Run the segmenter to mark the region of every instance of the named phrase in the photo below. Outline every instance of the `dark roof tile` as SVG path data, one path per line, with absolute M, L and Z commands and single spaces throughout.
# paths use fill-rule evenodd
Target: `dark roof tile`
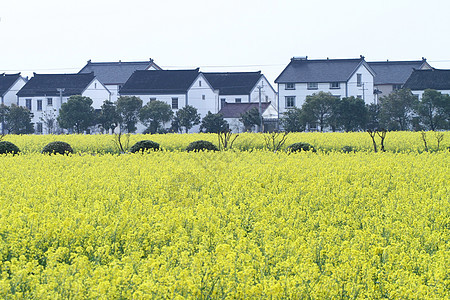
M 248 95 L 252 90 L 262 76 L 260 71 L 256 72 L 227 72 L 215 73 L 211 72 L 203 73 L 206 78 L 213 88 L 219 90 L 221 95 Z
M 4 74 L 0 74 L 0 96 L 3 96 L 11 87 L 21 76 L 20 73 L 14 74 L 8 74 L 2 73 Z
M 259 103 L 251 102 L 253 103 L 227 103 L 223 106 L 219 112 L 219 113 L 223 115 L 224 118 L 240 118 L 241 114 L 242 114 L 254 108 L 260 109 L 259 108 Z M 264 111 L 269 107 L 271 103 L 269 102 L 263 102 L 262 104 L 261 102 L 261 107 L 262 111 Z
M 413 90 L 423 90 L 427 89 L 444 90 L 450 90 L 450 70 L 434 69 L 430 69 L 428 70 L 414 70 L 404 85 L 404 87 Z
M 420 69 L 425 62 L 425 60 L 421 60 L 419 61 L 386 61 L 372 62 L 368 62 L 369 66 L 375 71 L 376 75 L 374 79 L 374 85 L 391 84 L 404 84 L 414 69 Z

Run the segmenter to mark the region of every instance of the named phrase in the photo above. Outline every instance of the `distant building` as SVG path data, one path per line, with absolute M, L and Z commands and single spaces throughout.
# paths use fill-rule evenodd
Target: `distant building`
M 27 83 L 27 79 L 21 76 L 20 73 L 14 74 L 8 74 L 2 73 L 4 74 L 0 74 L 0 104 L 8 106 L 12 104 L 17 104 L 17 98 L 16 93 Z M 0 121 L 0 133 L 5 133 L 4 124 Z
M 256 72 L 218 72 L 214 73 L 208 72 L 202 72 L 214 89 L 219 91 L 220 104 L 220 108 L 222 108 L 224 103 L 252 103 L 261 101 L 262 102 L 267 102 L 276 103 L 277 98 L 277 94 L 265 76 L 260 71 Z M 259 91 L 261 88 L 261 96 Z
M 214 89 L 203 74 L 197 69 L 187 70 L 166 70 L 144 71 L 135 71 L 132 75 L 119 91 L 121 96 L 135 96 L 142 99 L 144 105 L 150 101 L 158 100 L 169 104 L 174 112 L 188 105 L 195 107 L 203 119 L 208 112 L 217 113 L 219 110 L 219 92 Z M 197 132 L 200 126 L 195 126 L 190 132 Z M 138 127 L 138 132 L 144 130 L 143 126 L 141 123 Z
M 106 86 L 111 93 L 111 101 L 116 101 L 119 96 L 118 91 L 125 83 L 135 71 L 140 70 L 162 70 L 158 65 L 154 63 L 153 58 L 148 61 L 124 62 L 121 61 L 117 62 L 92 62 L 90 59 L 87 63 L 78 73 L 89 73 L 93 72 L 97 79 Z
M 279 104 L 278 107 L 281 114 L 291 108 L 301 108 L 307 96 L 320 92 L 329 92 L 333 95 L 340 98 L 353 96 L 364 100 L 366 104 L 374 103 L 374 98 L 373 94 L 375 73 L 365 60 L 363 56 L 357 59 L 326 59 L 312 60 L 305 57 L 294 57 L 288 65 L 282 72 L 275 81 L 278 85 Z
M 224 118 L 228 123 L 233 133 L 245 132 L 245 128 L 242 122 L 240 121 L 241 115 L 247 112 L 252 109 L 259 109 L 259 103 L 227 103 L 223 106 L 219 112 Z M 277 129 L 277 123 L 278 113 L 275 107 L 269 102 L 262 102 L 261 105 L 261 109 L 263 120 L 264 131 L 271 131 Z M 256 132 L 256 127 L 251 129 Z
M 386 61 L 368 62 L 368 64 L 375 72 L 374 84 L 374 88 L 375 102 L 378 103 L 378 98 L 389 95 L 393 91 L 401 89 L 413 71 L 413 69 L 431 69 L 431 66 L 427 62 L 425 58 L 422 58 L 422 60 L 412 61 Z
M 404 84 L 404 88 L 411 89 L 412 93 L 416 95 L 421 99 L 425 89 L 433 89 L 438 91 L 444 94 L 450 94 L 450 70 L 438 69 L 431 68 L 433 69 L 418 70 L 414 70 L 410 76 Z
M 85 96 L 92 99 L 94 109 L 100 109 L 104 101 L 110 99 L 110 91 L 97 79 L 93 73 L 79 74 L 38 74 L 34 73 L 34 76 L 21 88 L 17 94 L 18 100 L 17 104 L 28 108 L 34 115 L 32 121 L 35 125 L 35 133 L 51 133 L 54 129 L 49 127 L 44 120 L 51 118 L 56 118 L 63 102 L 64 104 L 70 96 L 77 95 Z

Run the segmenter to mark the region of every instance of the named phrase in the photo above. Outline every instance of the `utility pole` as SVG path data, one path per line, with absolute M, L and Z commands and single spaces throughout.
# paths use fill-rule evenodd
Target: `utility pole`
M 65 88 L 57 88 L 58 93 L 59 91 L 60 101 L 60 106 L 62 107 L 63 100 L 62 98 L 62 94 L 65 90 Z
M 365 87 L 365 83 L 363 81 L 362 85 L 363 99 L 365 103 L 365 89 L 366 91 Z
M 261 91 L 264 86 L 264 82 L 262 81 L 260 86 L 257 87 L 259 91 L 259 109 L 260 121 L 259 132 L 262 132 L 263 130 L 263 125 L 262 108 Z

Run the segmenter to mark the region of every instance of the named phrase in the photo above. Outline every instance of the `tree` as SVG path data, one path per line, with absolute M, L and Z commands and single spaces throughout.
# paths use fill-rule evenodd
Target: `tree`
M 337 125 L 341 128 L 347 132 L 352 131 L 356 131 L 365 129 L 367 122 L 368 113 L 363 99 L 357 98 L 353 97 L 345 97 L 339 100 L 337 106 Z
M 121 128 L 125 130 L 129 133 L 133 133 L 137 130 L 136 123 L 138 122 L 138 118 L 139 112 L 142 107 L 143 102 L 140 98 L 133 96 L 120 96 L 117 101 L 117 111 L 121 118 Z
M 450 96 L 431 89 L 426 89 L 423 94 L 421 101 L 418 101 L 417 106 L 417 112 L 419 119 L 420 124 L 426 129 L 431 130 L 435 130 L 442 129 L 446 130 L 450 129 Z
M 217 133 L 226 131 L 229 129 L 229 125 L 227 121 L 225 120 L 224 119 L 222 114 L 214 114 L 208 111 L 207 115 L 203 118 L 201 123 L 200 130 L 201 132 L 210 133 Z
M 176 117 L 179 123 L 179 127 L 184 127 L 186 133 L 195 125 L 201 124 L 200 123 L 200 114 L 198 114 L 197 109 L 192 106 L 188 105 L 180 109 L 176 112 Z
M 337 101 L 338 103 L 339 99 L 330 93 L 320 92 L 309 96 L 307 96 L 305 102 L 302 106 L 302 110 L 304 114 L 305 121 L 311 125 L 319 124 L 320 128 L 321 133 L 326 126 L 330 126 L 334 129 L 335 126 L 333 121 L 334 114 L 336 111 Z
M 139 118 L 142 123 L 148 127 L 146 131 L 148 131 L 152 134 L 157 133 L 158 129 L 162 127 L 162 124 L 171 120 L 173 116 L 173 112 L 170 105 L 164 102 L 160 101 L 151 101 L 144 105 L 141 109 L 139 113 Z
M 6 126 L 6 118 L 9 113 L 9 107 L 3 104 L 0 104 L 0 123 L 2 127 L 2 129 L 1 134 L 5 134 L 7 129 Z
M 373 104 L 366 105 L 367 115 L 367 120 L 366 129 L 375 130 L 379 128 L 380 126 L 379 116 L 380 114 L 380 106 L 381 105 L 372 103 Z
M 121 122 L 121 118 L 114 103 L 108 100 L 105 100 L 102 105 L 100 113 L 98 117 L 98 121 L 101 127 L 109 133 L 110 129 L 112 133 L 113 133 L 116 127 L 119 126 L 120 122 Z
M 45 111 L 44 111 L 42 115 L 39 119 L 41 120 L 47 131 L 47 134 L 54 134 L 57 128 L 57 120 L 56 111 L 54 108 L 53 110 Z
M 5 118 L 6 124 L 7 130 L 8 128 L 9 133 L 16 134 L 29 134 L 34 132 L 34 127 L 31 121 L 33 115 L 26 107 L 19 106 L 12 104 Z
M 81 133 L 87 130 L 89 126 L 95 125 L 94 124 L 95 117 L 92 105 L 93 102 L 91 98 L 78 95 L 74 95 L 69 98 L 67 102 L 62 104 L 57 120 L 61 128 L 73 130 L 77 133 Z
M 380 126 L 388 130 L 407 130 L 411 128 L 414 109 L 418 100 L 416 96 L 412 94 L 409 89 L 401 89 L 393 92 L 389 95 L 380 98 Z
M 285 131 L 290 132 L 297 132 L 304 131 L 305 129 L 305 124 L 303 114 L 301 109 L 297 108 L 293 108 L 284 112 L 282 119 L 281 117 L 281 122 Z
M 239 121 L 240 120 L 243 124 L 246 131 L 251 131 L 252 127 L 255 126 L 260 125 L 261 121 L 261 116 L 258 108 L 255 107 L 241 114 Z

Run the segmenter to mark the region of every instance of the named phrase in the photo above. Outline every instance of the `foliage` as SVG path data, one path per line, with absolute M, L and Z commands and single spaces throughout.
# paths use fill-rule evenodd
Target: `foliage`
M 114 134 L 114 136 L 113 141 L 116 147 L 119 151 L 120 153 L 124 153 L 128 150 L 130 142 L 130 133 L 125 134 L 125 135 L 121 132 L 117 133 L 119 134 Z M 123 137 L 125 136 L 125 138 L 123 141 Z
M 159 151 L 151 155 L 80 155 L 53 157 L 31 154 L 1 157 L 2 196 L 0 200 L 1 266 L 0 299 L 182 299 L 449 299 L 449 233 L 448 168 L 450 157 L 447 152 L 423 153 L 386 153 L 382 155 L 360 152 L 347 156 L 339 152 L 293 155 L 256 150 L 251 152 L 188 153 Z
M 134 144 L 129 150 L 129 152 L 133 153 L 140 152 L 145 152 L 149 150 L 155 150 L 153 151 L 160 150 L 160 145 L 157 143 L 153 141 L 149 140 L 143 140 Z
M 20 149 L 14 144 L 8 141 L 0 141 L 0 154 L 18 154 L 20 151 Z
M 34 132 L 33 124 L 31 121 L 33 115 L 27 108 L 13 104 L 8 108 L 5 118 L 6 124 L 5 126 L 10 134 L 29 134 Z
M 427 130 L 450 130 L 450 95 L 442 94 L 436 90 L 426 89 L 423 94 L 421 100 L 417 104 L 417 112 L 421 126 Z
M 353 131 L 357 131 L 364 130 L 367 124 L 368 112 L 365 104 L 363 99 L 357 98 L 353 97 L 345 97 L 339 100 L 338 99 L 336 110 L 337 124 L 338 128 L 342 128 L 345 132 Z
M 233 144 L 239 135 L 239 134 L 232 135 L 234 134 L 232 134 L 230 129 L 223 131 L 217 133 L 218 137 L 219 145 L 218 149 L 221 150 L 225 150 L 232 149 Z
M 347 153 L 355 152 L 355 151 L 354 147 L 350 146 L 348 146 L 348 145 L 341 148 L 342 152 Z
M 138 120 L 139 113 L 142 107 L 143 101 L 139 97 L 131 96 L 122 96 L 118 98 L 116 106 L 117 112 L 120 116 L 121 120 L 121 129 L 125 130 L 128 133 L 134 133 L 137 129 L 136 125 Z
M 366 105 L 367 115 L 367 123 L 366 128 L 370 130 L 374 130 L 380 127 L 380 106 L 381 105 L 372 103 L 373 104 Z
M 300 132 L 305 130 L 305 123 L 304 118 L 302 112 L 302 110 L 298 108 L 292 108 L 283 113 L 283 117 L 281 118 L 281 122 L 283 127 L 285 131 L 290 132 Z
M 142 123 L 148 127 L 148 133 L 155 134 L 161 128 L 163 123 L 169 122 L 173 116 L 173 112 L 171 106 L 166 103 L 162 101 L 154 100 L 156 101 L 151 101 L 142 107 L 139 113 L 139 119 Z
M 285 143 L 289 132 L 274 132 L 270 133 L 267 133 L 263 135 L 265 142 L 266 148 L 270 151 L 276 152 L 280 150 L 282 150 L 281 149 Z
M 336 128 L 335 121 L 336 115 L 335 115 L 337 103 L 338 103 L 339 99 L 330 93 L 320 92 L 310 96 L 306 96 L 305 102 L 302 106 L 302 110 L 304 115 L 305 120 L 310 126 L 314 128 L 316 124 L 320 126 L 320 130 L 322 133 L 327 126 L 331 127 L 334 131 Z
M 0 104 L 0 123 L 2 127 L 1 135 L 2 134 L 6 134 L 7 130 L 6 126 L 7 126 L 6 122 L 6 118 L 9 113 L 9 107 L 3 104 Z
M 98 120 L 99 125 L 108 133 L 111 131 L 111 133 L 114 133 L 115 128 L 119 126 L 121 121 L 121 117 L 117 109 L 116 105 L 112 101 L 106 100 L 102 103 L 100 114 Z
M 288 152 L 294 152 L 309 151 L 316 152 L 316 150 L 311 144 L 302 142 L 297 142 L 299 143 L 295 143 L 288 146 L 286 150 Z
M 94 114 L 94 110 L 92 106 L 93 102 L 91 98 L 79 95 L 76 95 L 69 97 L 66 103 L 62 103 L 57 120 L 60 127 L 66 129 L 73 130 L 77 133 L 82 133 L 87 130 L 90 126 L 94 125 L 95 116 Z
M 218 151 L 219 149 L 212 143 L 208 141 L 202 140 L 198 140 L 200 141 L 195 141 L 191 143 L 186 147 L 186 151 L 189 152 L 193 151 L 195 152 L 208 150 L 211 151 Z
M 211 133 L 218 133 L 227 131 L 229 129 L 229 125 L 227 121 L 225 120 L 224 119 L 222 114 L 214 114 L 209 111 L 208 112 L 204 118 L 202 119 L 200 127 L 200 132 Z
M 413 95 L 411 91 L 407 89 L 401 89 L 395 91 L 388 95 L 380 98 L 380 126 L 389 130 L 407 130 L 412 128 L 412 118 L 414 109 L 417 105 L 417 97 Z
M 56 141 L 48 144 L 42 149 L 42 153 L 45 154 L 58 154 L 65 155 L 72 154 L 73 150 L 71 146 L 67 143 L 62 141 Z
M 188 105 L 176 111 L 176 118 L 178 122 L 180 127 L 184 127 L 186 133 L 194 126 L 200 124 L 200 115 L 195 107 Z
M 239 121 L 243 124 L 246 131 L 251 131 L 254 126 L 260 126 L 262 117 L 259 112 L 258 108 L 255 107 L 241 114 Z
M 41 117 L 39 118 L 40 120 L 43 124 L 46 129 L 48 135 L 49 134 L 54 134 L 57 130 L 57 120 L 56 111 L 54 108 L 53 110 L 45 111 L 43 112 Z

